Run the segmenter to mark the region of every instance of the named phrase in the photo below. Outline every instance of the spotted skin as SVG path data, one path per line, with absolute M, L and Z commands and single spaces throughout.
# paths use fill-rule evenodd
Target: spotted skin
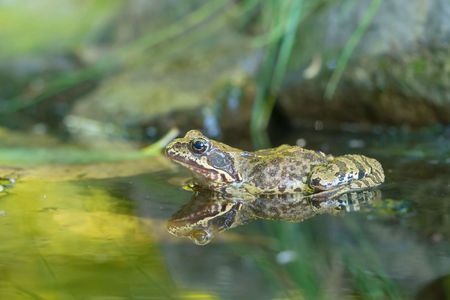
M 343 193 L 353 190 L 359 190 L 376 186 L 384 182 L 384 174 L 380 163 L 374 159 L 359 155 L 345 155 L 336 157 L 296 146 L 282 145 L 276 148 L 267 149 L 249 152 L 238 149 L 208 138 L 196 130 L 191 130 L 182 138 L 176 139 L 166 147 L 166 154 L 168 158 L 192 171 L 196 185 L 210 190 L 232 194 L 273 194 L 296 193 L 311 194 L 324 192 L 333 193 Z M 196 149 L 196 145 L 203 145 L 203 149 Z
M 343 155 L 336 158 L 326 164 L 315 167 L 311 172 L 310 183 L 311 187 L 317 191 L 329 190 L 335 188 L 345 185 L 351 189 L 363 189 L 363 188 L 376 186 L 384 182 L 384 173 L 381 165 L 377 160 L 360 155 Z

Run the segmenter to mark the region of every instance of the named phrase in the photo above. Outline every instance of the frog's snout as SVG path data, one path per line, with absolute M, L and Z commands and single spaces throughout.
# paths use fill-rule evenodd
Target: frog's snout
M 167 156 L 170 156 L 171 148 L 170 149 L 171 144 L 170 144 L 166 146 L 164 150 L 164 154 Z
M 176 152 L 177 147 L 178 149 L 177 142 L 178 141 L 172 141 L 165 147 L 164 152 L 167 157 L 172 157 Z

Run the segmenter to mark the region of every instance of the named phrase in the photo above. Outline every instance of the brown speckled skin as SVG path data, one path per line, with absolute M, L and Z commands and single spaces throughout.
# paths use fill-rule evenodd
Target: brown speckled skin
M 244 159 L 241 158 L 236 161 L 236 169 L 241 170 L 242 182 L 242 186 L 249 191 L 268 193 L 282 193 L 305 192 L 312 190 L 309 184 L 309 176 L 313 167 L 324 164 L 330 159 L 322 153 L 309 150 L 294 146 L 283 145 L 276 148 L 256 151 Z
M 235 194 L 245 193 L 250 194 L 270 194 L 299 193 L 310 194 L 323 191 L 344 193 L 344 192 L 377 186 L 384 181 L 383 169 L 378 161 L 361 155 L 347 155 L 335 157 L 296 146 L 283 145 L 276 148 L 247 152 L 205 137 L 202 133 L 196 130 L 191 130 L 182 138 L 176 139 L 165 148 L 167 157 L 191 170 L 197 185 L 210 190 Z M 192 142 L 199 139 L 209 146 L 204 153 L 195 153 L 192 149 Z

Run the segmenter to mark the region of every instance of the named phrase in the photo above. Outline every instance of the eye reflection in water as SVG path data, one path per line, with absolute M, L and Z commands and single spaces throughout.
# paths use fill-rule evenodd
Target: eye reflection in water
M 173 236 L 190 238 L 196 245 L 206 245 L 219 233 L 238 226 L 246 224 L 250 221 L 256 219 L 279 220 L 294 222 L 300 222 L 321 214 L 338 214 L 350 211 L 355 211 L 365 208 L 370 208 L 373 204 L 382 199 L 381 190 L 367 190 L 348 193 L 336 196 L 329 195 L 325 196 L 318 194 L 307 196 L 299 194 L 262 195 L 234 196 L 203 190 L 195 191 L 190 202 L 179 209 L 168 221 L 167 228 Z

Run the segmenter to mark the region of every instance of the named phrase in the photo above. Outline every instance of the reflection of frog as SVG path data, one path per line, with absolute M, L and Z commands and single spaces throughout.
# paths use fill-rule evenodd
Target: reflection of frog
M 232 196 L 210 191 L 199 191 L 195 192 L 191 201 L 174 214 L 168 222 L 167 228 L 170 233 L 178 237 L 189 237 L 195 244 L 204 245 L 210 242 L 217 233 L 245 224 L 254 219 L 261 219 L 282 220 L 294 222 L 300 222 L 324 213 L 335 214 L 348 210 L 359 210 L 363 207 L 370 206 L 373 202 L 381 199 L 381 192 L 377 189 L 368 191 L 350 192 L 342 195 L 325 198 L 317 195 L 303 196 L 299 193 L 295 194 L 261 195 L 256 197 L 250 196 L 246 198 Z
M 384 173 L 380 164 L 377 160 L 360 155 L 346 155 L 335 157 L 296 146 L 283 145 L 276 148 L 247 152 L 207 138 L 198 131 L 192 129 L 182 138 L 176 139 L 166 147 L 166 155 L 172 160 L 186 167 L 192 171 L 196 184 L 211 190 L 230 193 L 271 194 L 293 193 L 297 192 L 310 194 L 325 191 L 339 194 L 354 190 L 359 190 L 376 186 L 384 182 Z

